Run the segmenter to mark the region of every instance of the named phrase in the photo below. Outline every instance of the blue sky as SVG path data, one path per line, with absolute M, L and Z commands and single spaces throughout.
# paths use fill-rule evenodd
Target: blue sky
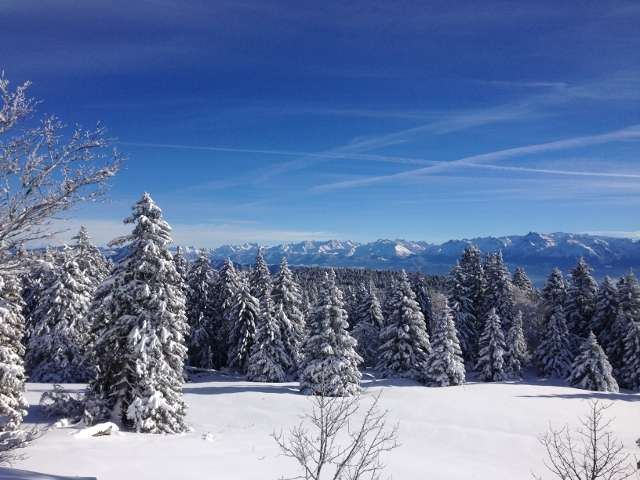
M 67 122 L 89 126 L 101 120 L 129 159 L 113 184 L 108 202 L 72 211 L 68 225 L 87 224 L 100 244 L 122 232 L 121 220 L 143 191 L 149 191 L 166 213 L 179 243 L 205 246 L 252 241 L 265 243 L 330 238 L 364 240 L 403 238 L 438 242 L 454 238 L 542 231 L 604 232 L 637 237 L 640 200 L 640 6 L 636 1 L 511 2 L 401 1 L 306 2 L 258 0 L 214 1 L 21 1 L 0 4 L 0 37 L 2 68 L 13 81 L 33 80 L 32 94 L 43 100 L 41 111 L 55 113 Z

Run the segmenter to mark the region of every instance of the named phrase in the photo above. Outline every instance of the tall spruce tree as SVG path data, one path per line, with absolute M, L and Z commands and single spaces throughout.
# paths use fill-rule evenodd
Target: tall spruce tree
M 256 256 L 255 264 L 252 270 L 249 278 L 250 290 L 251 295 L 252 295 L 260 301 L 262 301 L 263 297 L 270 294 L 272 290 L 272 281 L 269 269 L 262 253 L 262 249 L 258 249 Z
M 477 332 L 478 322 L 475 316 L 475 310 L 472 298 L 472 293 L 464 271 L 458 262 L 452 270 L 449 276 L 449 302 L 453 314 L 464 359 L 469 362 L 474 363 L 477 355 L 478 330 Z
M 211 332 L 213 344 L 213 361 L 216 368 L 222 367 L 227 364 L 228 354 L 230 347 L 230 341 L 231 319 L 235 302 L 236 295 L 240 287 L 240 277 L 233 264 L 230 259 L 226 259 L 218 274 L 217 281 L 214 288 L 213 301 L 214 305 L 211 322 Z
M 171 241 L 171 228 L 163 218 L 161 210 L 153 201 L 147 192 L 134 206 L 132 214 L 124 223 L 134 225 L 133 233 L 113 241 L 111 245 L 123 245 L 127 254 L 114 268 L 109 278 L 104 282 L 98 295 L 103 300 L 98 304 L 94 303 L 98 331 L 94 347 L 98 366 L 96 378 L 89 384 L 86 421 L 96 422 L 111 417 L 138 432 L 153 433 L 177 433 L 186 431 L 185 404 L 182 397 L 183 367 L 187 351 L 185 340 L 188 328 L 185 310 L 185 299 L 182 289 L 183 283 L 168 248 Z
M 513 285 L 518 288 L 522 291 L 526 293 L 532 293 L 534 290 L 533 284 L 522 267 L 518 266 L 514 271 L 512 281 Z
M 482 326 L 482 318 L 485 313 L 485 298 L 486 280 L 481 251 L 475 245 L 471 245 L 464 250 L 460 258 L 459 263 L 467 292 L 473 306 L 472 314 L 477 323 L 476 329 L 479 336 Z
M 567 293 L 565 305 L 565 312 L 567 320 L 567 325 L 571 334 L 582 339 L 587 337 L 591 330 L 592 324 L 592 320 L 596 307 L 597 284 L 592 275 L 592 269 L 581 256 L 576 267 L 571 271 L 570 283 Z
M 563 308 L 561 304 L 555 307 L 545 328 L 545 336 L 536 351 L 536 359 L 539 370 L 542 375 L 560 378 L 566 378 L 571 366 L 572 361 L 571 344 L 567 327 Z
M 619 387 L 612 373 L 612 368 L 607 358 L 605 353 L 598 343 L 595 335 L 591 332 L 583 341 L 580 347 L 579 352 L 572 364 L 568 381 L 573 386 L 583 389 L 596 391 L 615 392 L 619 392 Z
M 567 288 L 562 273 L 558 268 L 554 268 L 547 279 L 542 291 L 542 312 L 547 322 L 556 310 L 558 306 L 562 306 L 564 310 L 565 300 L 566 302 Z
M 280 268 L 273 284 L 272 297 L 282 340 L 288 355 L 291 360 L 291 370 L 296 371 L 301 359 L 301 347 L 304 340 L 306 327 L 306 322 L 303 310 L 303 297 L 300 286 L 296 281 L 288 265 L 287 258 L 283 257 L 280 264 Z
M 465 382 L 465 367 L 454 321 L 453 316 L 448 304 L 447 299 L 444 295 L 439 295 L 433 300 L 434 326 L 433 333 L 431 337 L 431 352 L 429 356 L 425 380 L 430 384 L 436 386 L 449 386 L 460 385 Z
M 363 290 L 356 312 L 356 323 L 353 329 L 353 335 L 357 342 L 357 350 L 363 359 L 364 366 L 371 367 L 375 366 L 376 362 L 380 339 L 380 333 L 384 327 L 384 320 L 381 307 L 376 294 L 373 284 L 370 284 L 369 288 Z
M 528 348 L 523 329 L 523 316 L 521 311 L 518 311 L 507 333 L 506 339 L 505 370 L 507 374 L 510 378 L 518 379 L 522 377 L 522 369 L 527 366 L 530 359 Z
M 624 347 L 623 364 L 620 370 L 620 384 L 629 389 L 636 391 L 640 390 L 640 322 L 628 321 L 628 330 L 624 338 Z
M 283 304 L 278 304 L 275 318 L 272 313 L 274 309 L 270 295 L 265 295 L 262 299 L 260 307 L 260 314 L 257 320 L 255 338 L 251 348 L 248 363 L 247 379 L 256 382 L 283 382 L 286 378 L 286 372 L 291 370 L 292 361 L 282 341 L 278 317 L 284 315 Z
M 486 260 L 484 268 L 485 276 L 485 292 L 484 296 L 485 304 L 485 312 L 489 312 L 493 307 L 505 328 L 509 328 L 515 314 L 514 307 L 514 296 L 513 287 L 510 274 L 503 260 L 502 252 L 500 251 L 488 256 Z
M 386 325 L 381 334 L 377 368 L 384 376 L 397 376 L 418 379 L 423 378 L 431 348 L 424 317 L 416 301 L 414 292 L 411 288 L 406 272 L 402 271 L 392 303 L 393 309 L 386 321 Z
M 76 241 L 72 248 L 74 257 L 79 269 L 83 272 L 90 282 L 94 290 L 99 286 L 109 273 L 110 268 L 110 264 L 99 249 L 93 244 L 86 228 L 82 225 L 77 235 L 72 238 Z
M 20 292 L 20 284 L 17 278 L 9 273 L 3 273 L 0 277 L 0 432 L 12 431 L 18 428 L 27 412 L 28 404 L 24 395 L 25 387 L 25 375 L 23 358 L 25 351 L 22 343 L 25 327 L 25 321 L 21 311 L 23 303 Z
M 618 282 L 618 313 L 615 321 L 612 327 L 610 337 L 604 347 L 615 373 L 619 375 L 624 365 L 623 361 L 624 353 L 624 339 L 628 331 L 629 321 L 640 322 L 640 286 L 636 277 L 632 272 L 630 272 Z
M 598 288 L 595 311 L 592 321 L 592 329 L 596 335 L 600 344 L 607 350 L 608 346 L 612 339 L 614 327 L 618 310 L 618 292 L 615 284 L 609 276 L 606 276 Z
M 347 313 L 344 308 L 341 291 L 336 285 L 335 272 L 330 270 L 325 279 L 320 297 L 319 304 L 315 306 L 308 322 L 308 335 L 304 344 L 304 357 L 300 373 L 300 387 L 302 392 L 306 394 L 329 396 L 349 396 L 357 394 L 360 390 L 360 383 L 361 375 L 357 367 L 363 360 L 355 351 L 356 340 L 348 333 Z
M 86 273 L 80 269 L 71 251 L 67 250 L 67 260 L 61 267 L 56 275 L 50 278 L 50 283 L 41 295 L 39 304 L 33 315 L 36 320 L 32 328 L 27 347 L 26 362 L 31 380 L 42 382 L 81 382 L 89 380 L 90 368 L 85 362 L 85 350 L 89 342 L 90 326 L 88 322 L 88 313 L 94 291 L 93 283 Z
M 229 352 L 228 363 L 230 367 L 236 368 L 243 372 L 247 372 L 248 360 L 251 349 L 255 339 L 256 329 L 256 324 L 260 315 L 260 301 L 250 293 L 250 288 L 246 279 L 242 278 L 231 309 L 228 319 L 230 326 Z M 262 297 L 263 301 L 269 296 L 268 293 Z M 271 306 L 269 302 L 265 305 Z M 274 320 L 271 316 L 269 320 Z
M 504 357 L 506 349 L 504 335 L 502 330 L 501 319 L 493 307 L 488 313 L 484 322 L 484 328 L 479 340 L 479 352 L 476 367 L 480 380 L 488 382 L 505 380 L 505 372 Z
M 175 253 L 173 257 L 177 272 L 185 283 L 187 279 L 187 275 L 189 268 L 189 263 L 186 258 L 184 253 L 184 249 L 180 246 L 178 246 Z
M 188 346 L 188 355 L 189 365 L 197 367 L 210 369 L 215 367 L 214 358 L 214 349 L 216 344 L 215 333 L 212 323 L 214 312 L 214 301 L 215 273 L 204 250 L 200 250 L 197 257 L 188 270 L 186 280 L 186 313 L 190 330 Z
M 435 327 L 435 322 L 436 322 L 433 311 L 431 294 L 424 278 L 419 278 L 416 282 L 414 290 L 416 295 L 416 299 L 425 319 L 425 323 L 427 328 L 427 332 L 429 336 Z

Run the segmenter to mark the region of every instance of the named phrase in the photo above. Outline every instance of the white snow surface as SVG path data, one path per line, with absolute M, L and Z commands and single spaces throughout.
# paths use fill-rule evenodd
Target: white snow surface
M 602 399 L 612 403 L 608 413 L 615 418 L 612 428 L 631 454 L 638 454 L 635 441 L 640 435 L 640 394 L 611 394 L 579 390 L 555 383 L 530 379 L 522 382 L 471 383 L 458 387 L 426 387 L 408 380 L 380 380 L 366 375 L 363 382 L 366 395 L 382 391 L 381 407 L 389 410 L 390 423 L 398 422 L 400 447 L 382 459 L 387 465 L 386 475 L 398 480 L 425 478 L 454 480 L 473 479 L 512 480 L 516 478 L 531 478 L 531 471 L 550 479 L 543 466 L 544 451 L 537 438 L 548 429 L 549 424 L 559 427 L 567 423 L 572 427 L 577 426 L 578 416 L 586 413 L 588 399 Z M 264 480 L 292 476 L 297 472 L 293 461 L 281 456 L 270 433 L 295 426 L 311 406 L 310 399 L 298 393 L 297 383 L 277 384 L 250 383 L 238 377 L 219 373 L 202 374 L 184 387 L 191 432 L 179 435 L 138 434 L 121 431 L 109 436 L 77 438 L 78 428 L 51 429 L 24 452 L 29 457 L 15 464 L 15 468 L 55 475 L 96 477 L 101 480 L 142 480 L 223 478 L 227 480 Z M 46 423 L 37 405 L 41 394 L 53 386 L 46 384 L 28 384 L 28 400 L 33 405 L 26 420 L 27 424 Z

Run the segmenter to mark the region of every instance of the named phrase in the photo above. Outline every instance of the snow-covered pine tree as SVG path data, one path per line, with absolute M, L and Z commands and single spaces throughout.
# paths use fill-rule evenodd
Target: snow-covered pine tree
M 619 388 L 617 383 L 612 373 L 612 368 L 605 353 L 598 343 L 595 335 L 591 331 L 586 339 L 584 339 L 580 347 L 579 352 L 572 365 L 568 379 L 569 384 L 578 388 L 595 391 L 618 392 Z
M 532 293 L 534 290 L 533 284 L 522 267 L 518 266 L 515 270 L 513 276 L 512 282 L 514 286 L 518 288 L 522 291 L 526 293 Z
M 56 275 L 50 278 L 50 282 L 41 296 L 39 304 L 33 315 L 37 322 L 32 327 L 27 348 L 26 362 L 30 379 L 39 382 L 79 382 L 88 381 L 90 374 L 90 368 L 85 362 L 84 354 L 89 342 L 90 326 L 88 322 L 88 313 L 95 287 L 86 272 L 80 269 L 76 260 L 71 251 L 65 249 L 67 258 Z
M 273 284 L 272 297 L 276 313 L 276 320 L 278 320 L 281 333 L 282 341 L 291 360 L 291 370 L 295 371 L 300 362 L 301 354 L 301 347 L 304 340 L 306 325 L 305 317 L 303 313 L 303 298 L 300 287 L 294 278 L 293 274 L 288 265 L 287 258 L 283 257 L 280 264 L 280 269 Z M 281 305 L 282 313 L 279 312 Z
M 73 239 L 76 243 L 73 246 L 73 255 L 77 264 L 79 269 L 83 272 L 90 282 L 94 292 L 110 272 L 110 262 L 104 256 L 100 250 L 93 244 L 86 228 L 81 226 L 79 232 Z
M 248 364 L 248 360 L 255 337 L 256 331 L 256 326 L 260 312 L 260 301 L 250 293 L 250 288 L 246 278 L 241 278 L 240 285 L 233 301 L 233 306 L 227 319 L 229 323 L 230 328 L 228 365 L 241 371 L 246 373 Z M 267 292 L 263 299 L 270 295 Z M 273 320 L 272 315 L 269 319 Z
M 565 305 L 565 312 L 567 320 L 567 324 L 570 334 L 581 338 L 586 338 L 591 330 L 592 322 L 592 318 L 594 314 L 596 305 L 597 284 L 592 275 L 592 269 L 581 256 L 576 266 L 571 273 L 571 281 L 567 293 Z
M 7 272 L 0 275 L 0 432 L 12 431 L 18 428 L 27 412 L 28 405 L 24 395 L 25 385 L 25 375 L 23 358 L 25 351 L 22 342 L 25 326 L 25 322 L 21 312 L 23 303 L 20 292 L 20 283 L 15 276 Z
M 479 339 L 479 350 L 476 368 L 482 381 L 490 382 L 504 380 L 506 376 L 505 371 L 504 357 L 505 353 L 505 341 L 500 317 L 496 312 L 495 308 L 491 308 L 486 317 L 484 324 L 484 328 Z
M 217 282 L 215 284 L 213 299 L 214 304 L 214 308 L 211 321 L 211 329 L 213 344 L 213 358 L 214 366 L 218 368 L 226 365 L 230 346 L 229 340 L 231 323 L 230 320 L 235 302 L 235 298 L 240 286 L 240 277 L 233 264 L 230 259 L 226 259 L 218 274 Z
M 185 404 L 182 397 L 183 367 L 187 351 L 185 340 L 188 328 L 185 310 L 185 299 L 182 289 L 183 283 L 168 248 L 171 241 L 171 228 L 163 218 L 161 210 L 146 192 L 133 208 L 133 214 L 124 221 L 134 225 L 133 233 L 112 241 L 111 245 L 124 245 L 127 255 L 115 265 L 109 278 L 104 282 L 97 296 L 103 300 L 98 304 L 94 303 L 98 331 L 94 347 L 98 367 L 95 379 L 90 383 L 87 395 L 87 421 L 98 422 L 110 417 L 137 432 L 154 433 L 177 433 L 186 431 Z
M 560 303 L 552 312 L 545 328 L 545 334 L 542 341 L 538 347 L 535 355 L 539 370 L 542 375 L 560 378 L 566 378 L 571 366 L 572 360 L 571 344 L 567 327 L 563 308 Z
M 493 307 L 506 329 L 510 328 L 515 313 L 514 308 L 514 299 L 513 286 L 511 282 L 511 276 L 503 260 L 502 252 L 500 251 L 488 256 L 486 260 L 484 268 L 485 276 L 485 292 L 484 296 L 485 304 L 485 312 L 489 312 Z
M 423 378 L 431 348 L 426 328 L 424 317 L 416 301 L 414 292 L 411 288 L 406 272 L 402 271 L 400 279 L 396 287 L 396 291 L 393 295 L 392 310 L 381 333 L 377 368 L 384 376 L 397 376 L 418 379 Z
M 380 304 L 377 297 L 373 284 L 370 284 L 368 289 L 364 288 L 356 312 L 355 324 L 352 333 L 357 342 L 357 350 L 363 359 L 363 365 L 367 367 L 374 367 L 377 361 L 377 357 L 380 339 L 380 333 L 384 327 L 384 320 Z
M 485 295 L 486 281 L 481 251 L 474 245 L 469 245 L 463 252 L 459 261 L 459 265 L 462 271 L 461 279 L 464 279 L 466 290 L 473 306 L 472 314 L 477 323 L 478 336 L 482 328 L 481 324 L 483 315 L 486 313 L 485 308 Z
M 465 382 L 465 367 L 453 317 L 445 295 L 438 294 L 433 300 L 434 327 L 431 339 L 431 352 L 429 356 L 425 380 L 430 384 L 436 386 L 449 386 L 460 385 Z
M 252 344 L 248 361 L 247 379 L 256 382 L 283 382 L 286 378 L 286 372 L 291 370 L 292 361 L 281 339 L 280 325 L 277 318 L 285 315 L 282 303 L 278 304 L 275 318 L 272 313 L 274 309 L 270 295 L 264 295 L 260 307 L 260 314 L 257 320 L 255 338 Z
M 215 346 L 215 332 L 213 331 L 212 320 L 214 309 L 214 297 L 215 274 L 205 251 L 201 250 L 188 270 L 186 281 L 186 313 L 190 329 L 190 333 L 188 345 L 188 353 L 189 365 L 202 368 L 214 368 L 213 350 Z
M 460 343 L 464 359 L 474 365 L 477 352 L 478 333 L 477 329 L 478 323 L 473 312 L 475 311 L 469 285 L 462 268 L 458 262 L 452 270 L 449 276 L 449 287 L 448 292 L 452 313 L 454 317 Z
M 518 311 L 511 326 L 507 332 L 506 341 L 505 366 L 505 371 L 510 378 L 518 379 L 522 377 L 522 369 L 527 366 L 530 359 L 528 348 L 523 329 L 523 316 L 521 311 Z
M 269 295 L 272 290 L 272 279 L 266 262 L 263 256 L 261 247 L 257 252 L 256 257 L 255 264 L 252 270 L 249 278 L 250 292 L 260 302 L 265 295 Z
M 187 273 L 189 269 L 189 263 L 186 258 L 184 254 L 184 249 L 180 246 L 178 246 L 175 253 L 173 257 L 177 272 L 183 280 L 185 283 L 187 278 Z
M 547 279 L 542 291 L 542 305 L 543 315 L 547 321 L 556 310 L 558 306 L 564 307 L 566 299 L 567 288 L 562 273 L 558 268 L 554 268 Z
M 363 360 L 355 351 L 356 341 L 348 332 L 347 314 L 344 308 L 341 291 L 336 285 L 335 273 L 331 269 L 326 275 L 318 305 L 314 307 L 307 324 L 308 334 L 303 347 L 304 357 L 300 373 L 300 390 L 306 394 L 329 396 L 349 396 L 357 394 L 360 390 L 360 383 L 361 375 L 357 367 Z
M 427 328 L 427 332 L 430 336 L 435 326 L 435 321 L 434 314 L 432 310 L 432 303 L 431 294 L 425 280 L 421 277 L 416 282 L 414 290 L 416 294 L 416 299 L 425 319 L 425 323 Z
M 606 276 L 599 286 L 596 298 L 596 303 L 595 312 L 592 321 L 592 328 L 599 342 L 607 351 L 608 345 L 612 338 L 614 325 L 618 311 L 618 292 L 615 284 L 609 276 Z
M 608 341 L 604 346 L 606 353 L 615 373 L 619 375 L 623 367 L 624 345 L 624 339 L 628 331 L 629 321 L 640 322 L 640 286 L 634 272 L 630 272 L 618 281 L 618 313 L 611 330 L 611 335 Z
M 624 349 L 623 364 L 620 370 L 620 384 L 626 388 L 636 391 L 640 390 L 640 322 L 627 321 L 628 330 L 624 338 Z

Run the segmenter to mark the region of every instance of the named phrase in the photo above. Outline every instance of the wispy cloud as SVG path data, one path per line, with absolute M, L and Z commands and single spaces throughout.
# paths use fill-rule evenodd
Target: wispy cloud
M 623 129 L 603 134 L 577 137 L 568 139 L 501 150 L 478 155 L 474 155 L 455 160 L 439 163 L 435 165 L 388 175 L 371 176 L 355 180 L 318 185 L 312 190 L 319 191 L 326 191 L 359 187 L 408 179 L 420 176 L 433 174 L 453 168 L 466 166 L 473 167 L 484 163 L 533 154 L 583 147 L 607 143 L 640 139 L 640 125 L 634 125 Z

